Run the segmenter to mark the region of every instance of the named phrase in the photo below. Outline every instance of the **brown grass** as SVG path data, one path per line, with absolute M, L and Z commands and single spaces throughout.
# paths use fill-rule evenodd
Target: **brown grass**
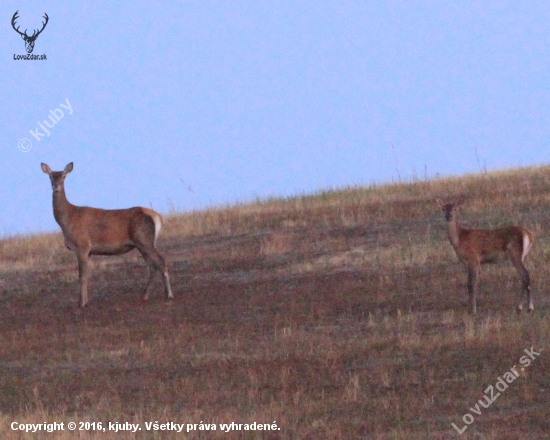
M 140 423 L 138 434 L 83 431 L 78 438 L 131 438 L 442 439 L 456 438 L 531 439 L 550 438 L 550 394 L 548 342 L 550 331 L 546 286 L 550 281 L 547 265 L 550 260 L 550 166 L 455 178 L 348 189 L 168 216 L 159 244 L 169 263 L 176 300 L 164 301 L 160 279 L 150 303 L 139 300 L 147 272 L 137 252 L 122 257 L 96 258 L 90 285 L 90 305 L 84 310 L 78 309 L 78 281 L 75 257 L 64 248 L 60 233 L 0 240 L 0 296 L 0 432 L 2 438 L 75 438 L 72 432 L 22 435 L 10 429 L 11 423 L 100 422 Z M 447 240 L 442 215 L 432 199 L 453 197 L 466 193 L 462 222 L 475 227 L 488 227 L 519 222 L 536 233 L 536 242 L 527 264 L 533 278 L 535 314 L 516 317 L 514 309 L 521 288 L 511 265 L 483 266 L 477 316 L 467 314 L 466 274 Z M 513 367 L 532 345 L 542 353 L 507 390 L 459 436 L 451 425 L 463 426 L 462 417 L 483 395 L 485 389 Z M 146 431 L 145 422 L 214 423 L 218 429 L 180 434 Z M 220 431 L 219 423 L 274 423 L 281 431 Z

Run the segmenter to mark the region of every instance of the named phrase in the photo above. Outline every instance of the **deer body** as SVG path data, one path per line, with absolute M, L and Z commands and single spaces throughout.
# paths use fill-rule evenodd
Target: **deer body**
M 108 210 L 72 205 L 67 199 L 64 187 L 64 178 L 73 170 L 73 164 L 69 163 L 63 172 L 54 172 L 45 164 L 41 164 L 43 172 L 50 176 L 53 192 L 53 206 L 54 218 L 61 228 L 67 248 L 75 253 L 78 259 L 81 297 L 79 302 L 83 307 L 88 302 L 87 287 L 89 276 L 89 256 L 94 254 L 99 255 L 118 255 L 126 253 L 136 248 L 140 251 L 149 268 L 149 279 L 142 299 L 147 300 L 153 282 L 155 271 L 159 271 L 164 279 L 165 291 L 167 298 L 173 298 L 165 261 L 155 247 L 157 237 L 162 225 L 162 216 L 149 208 L 136 207 L 127 209 Z
M 446 204 L 440 199 L 436 199 L 436 203 L 443 209 L 447 223 L 449 240 L 460 260 L 466 265 L 468 272 L 468 288 L 471 313 L 476 313 L 476 298 L 478 290 L 480 266 L 482 264 L 493 263 L 509 259 L 517 270 L 522 284 L 522 291 L 526 296 L 529 313 L 534 309 L 530 291 L 530 276 L 525 266 L 525 259 L 530 250 L 534 240 L 533 234 L 527 229 L 517 226 L 512 226 L 489 230 L 463 228 L 458 224 L 457 211 L 464 201 L 463 196 L 455 203 Z M 516 311 L 521 312 L 523 306 L 520 300 Z

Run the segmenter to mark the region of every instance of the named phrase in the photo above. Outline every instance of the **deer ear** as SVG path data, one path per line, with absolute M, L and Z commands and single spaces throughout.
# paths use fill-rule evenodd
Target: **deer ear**
M 70 163 L 65 167 L 64 172 L 66 174 L 70 173 L 73 169 L 73 162 Z
M 49 174 L 51 173 L 51 169 L 50 168 L 47 164 L 43 163 L 41 163 L 41 167 L 43 172 L 47 174 Z
M 439 207 L 443 207 L 444 206 L 444 202 L 439 198 L 436 198 L 435 201 Z
M 461 194 L 458 199 L 456 203 L 455 202 L 455 207 L 457 207 L 463 204 L 465 200 L 465 198 L 464 194 Z

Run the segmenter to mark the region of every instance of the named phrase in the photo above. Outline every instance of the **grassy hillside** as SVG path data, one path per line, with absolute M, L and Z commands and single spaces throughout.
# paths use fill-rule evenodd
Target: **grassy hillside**
M 549 303 L 546 288 L 550 281 L 550 166 L 454 178 L 351 189 L 168 216 L 158 244 L 169 263 L 175 301 L 164 300 L 160 278 L 148 303 L 139 299 L 146 280 L 146 267 L 136 251 L 121 257 L 95 258 L 89 290 L 90 302 L 85 310 L 78 308 L 78 276 L 75 256 L 64 248 L 61 233 L 0 240 L 0 432 L 2 438 L 75 438 L 67 429 L 67 422 L 101 422 L 106 431 L 81 431 L 79 438 L 329 439 L 537 439 L 550 438 Z M 492 227 L 513 223 L 530 228 L 537 236 L 526 266 L 531 271 L 535 313 L 516 316 L 515 309 L 521 286 L 510 263 L 482 267 L 477 316 L 467 314 L 466 273 L 447 240 L 443 217 L 433 198 L 453 199 L 463 192 L 466 196 L 460 223 L 475 227 Z M 487 409 L 477 403 L 513 366 L 519 375 Z M 24 434 L 11 429 L 12 423 L 65 423 L 65 432 Z M 278 431 L 222 431 L 220 424 L 276 424 Z M 148 431 L 146 422 L 185 424 L 183 433 Z M 108 432 L 108 422 L 140 424 L 137 434 Z M 539 354 L 521 371 L 520 359 L 531 346 Z M 464 427 L 463 415 L 470 425 L 461 436 L 452 426 Z M 215 424 L 216 431 L 200 431 L 201 424 Z

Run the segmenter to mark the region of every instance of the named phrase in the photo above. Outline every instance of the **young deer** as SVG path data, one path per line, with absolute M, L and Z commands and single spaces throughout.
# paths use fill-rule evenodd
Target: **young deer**
M 126 253 L 135 248 L 139 250 L 149 268 L 149 278 L 142 298 L 147 301 L 156 269 L 163 275 L 166 298 L 173 298 L 168 273 L 164 259 L 155 247 L 157 237 L 162 225 L 162 217 L 155 211 L 141 207 L 135 207 L 127 209 L 108 210 L 72 205 L 66 198 L 64 186 L 65 176 L 72 171 L 74 163 L 70 162 L 62 171 L 53 172 L 47 164 L 41 163 L 42 171 L 49 175 L 53 191 L 53 211 L 55 219 L 60 226 L 62 230 L 66 247 L 77 255 L 79 267 L 80 289 L 80 305 L 85 306 L 88 300 L 87 289 L 89 274 L 89 256 L 93 254 L 100 255 L 118 255 Z
M 471 313 L 476 314 L 476 297 L 478 289 L 478 284 L 480 265 L 506 259 L 510 259 L 518 272 L 527 301 L 529 312 L 533 311 L 534 307 L 531 297 L 530 288 L 530 276 L 524 264 L 526 257 L 530 250 L 534 240 L 533 235 L 529 230 L 518 226 L 511 226 L 492 230 L 472 229 L 464 229 L 457 223 L 457 215 L 458 209 L 464 202 L 463 194 L 455 203 L 444 203 L 439 197 L 435 201 L 443 210 L 448 227 L 448 237 L 459 259 L 466 265 L 468 272 L 468 286 L 470 309 Z M 516 310 L 519 314 L 523 308 L 521 300 Z

